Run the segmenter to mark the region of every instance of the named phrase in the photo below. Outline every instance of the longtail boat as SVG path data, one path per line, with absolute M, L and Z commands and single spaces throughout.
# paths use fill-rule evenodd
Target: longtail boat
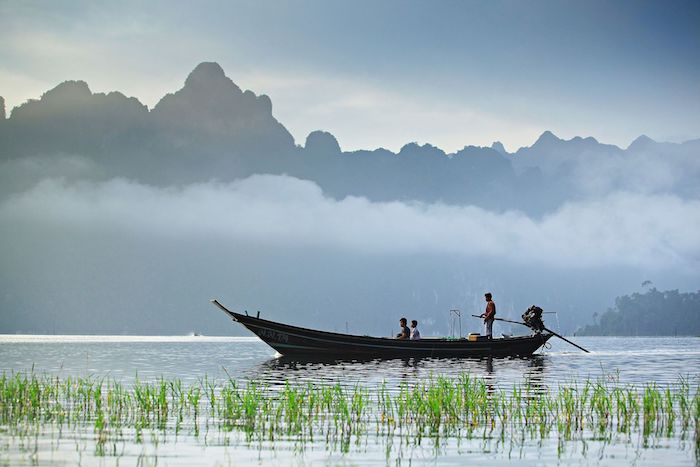
M 405 340 L 390 338 L 353 335 L 309 329 L 275 322 L 229 310 L 216 300 L 211 301 L 234 321 L 243 325 L 280 354 L 286 356 L 322 357 L 335 356 L 343 358 L 386 358 L 409 357 L 444 357 L 529 356 L 545 344 L 554 334 L 549 332 L 535 332 L 529 335 L 488 339 L 483 335 L 475 339 L 463 338 L 423 338 L 419 340 Z

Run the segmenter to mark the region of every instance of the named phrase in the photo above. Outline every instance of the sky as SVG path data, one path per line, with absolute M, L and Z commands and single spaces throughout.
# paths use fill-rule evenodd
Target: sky
M 343 150 L 384 148 L 396 150 L 408 142 L 430 143 L 452 152 L 466 145 L 489 145 L 498 139 L 511 151 L 530 145 L 547 129 L 561 137 L 588 136 L 624 147 L 642 133 L 660 141 L 682 142 L 700 136 L 700 2 L 597 1 L 575 2 L 356 1 L 350 2 L 298 1 L 179 2 L 175 1 L 67 2 L 0 1 L 0 96 L 5 97 L 7 111 L 29 99 L 36 98 L 66 79 L 86 80 L 94 92 L 120 91 L 153 107 L 163 95 L 181 88 L 188 73 L 201 61 L 217 61 L 238 86 L 271 96 L 274 115 L 302 146 L 308 133 L 319 128 L 335 134 Z

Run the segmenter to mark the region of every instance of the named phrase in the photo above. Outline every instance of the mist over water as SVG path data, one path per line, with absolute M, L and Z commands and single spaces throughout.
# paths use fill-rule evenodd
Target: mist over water
M 342 330 L 347 322 L 356 332 L 390 336 L 397 317 L 406 314 L 421 321 L 428 334 L 446 334 L 449 309 L 458 308 L 468 314 L 481 312 L 484 290 L 495 293 L 500 317 L 517 318 L 532 303 L 555 312 L 564 333 L 586 323 L 585 317 L 608 308 L 617 294 L 638 290 L 642 281 L 652 278 L 658 287 L 693 288 L 697 275 L 698 242 L 690 225 L 700 224 L 699 202 L 670 196 L 617 193 L 603 199 L 570 202 L 540 219 L 518 211 L 493 212 L 479 207 L 417 202 L 376 202 L 363 197 L 329 198 L 315 183 L 291 177 L 265 175 L 228 183 L 208 183 L 175 187 L 158 187 L 117 179 L 101 182 L 43 181 L 31 190 L 9 197 L 0 204 L 0 228 L 9 241 L 1 243 L 5 312 L 0 319 L 0 329 L 7 331 L 181 334 L 194 330 L 213 335 L 235 332 L 207 301 L 216 296 L 235 309 L 261 310 L 270 319 Z M 466 320 L 465 329 L 480 325 Z
M 498 142 L 489 147 L 467 146 L 450 154 L 430 144 L 407 143 L 396 153 L 383 149 L 344 152 L 332 133 L 314 130 L 300 147 L 274 115 L 271 98 L 239 88 L 216 62 L 198 64 L 178 91 L 163 97 L 152 109 L 119 93 L 93 93 L 85 81 L 67 81 L 15 109 L 0 122 L 0 290 L 0 332 L 136 334 L 238 333 L 207 302 L 216 297 L 233 309 L 258 311 L 270 319 L 329 330 L 351 329 L 360 334 L 391 335 L 400 315 L 419 320 L 428 335 L 445 335 L 449 329 L 449 309 L 462 309 L 464 316 L 482 311 L 484 291 L 493 292 L 500 317 L 515 318 L 534 303 L 556 313 L 559 330 L 570 334 L 613 305 L 615 297 L 640 291 L 646 280 L 659 289 L 694 290 L 700 278 L 700 194 L 698 190 L 700 140 L 662 144 L 642 136 L 624 149 L 588 137 L 565 140 L 546 130 L 532 145 L 510 153 Z M 480 327 L 476 320 L 463 323 L 468 330 Z

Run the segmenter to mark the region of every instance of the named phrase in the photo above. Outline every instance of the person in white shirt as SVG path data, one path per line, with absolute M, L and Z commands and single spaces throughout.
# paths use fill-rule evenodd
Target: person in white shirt
M 419 330 L 417 328 L 418 323 L 417 320 L 412 320 L 411 324 L 410 337 L 411 340 L 418 340 L 421 338 Z

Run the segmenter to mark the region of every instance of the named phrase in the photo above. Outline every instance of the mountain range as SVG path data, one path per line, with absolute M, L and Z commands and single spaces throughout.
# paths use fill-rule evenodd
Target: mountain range
M 658 143 L 642 135 L 625 149 L 599 142 L 591 137 L 563 140 L 546 130 L 533 145 L 509 154 L 498 141 L 490 147 L 467 146 L 452 154 L 432 145 L 408 143 L 397 153 L 382 148 L 344 153 L 335 137 L 326 131 L 310 132 L 303 146 L 297 145 L 289 132 L 273 115 L 271 98 L 240 89 L 216 62 L 200 63 L 187 77 L 182 88 L 163 97 L 152 109 L 118 92 L 92 93 L 85 81 L 67 81 L 12 110 L 10 117 L 6 118 L 3 102 L 0 123 L 0 162 L 2 170 L 0 194 L 21 191 L 48 176 L 99 180 L 114 177 L 124 177 L 145 183 L 159 185 L 184 184 L 214 179 L 224 181 L 244 178 L 252 174 L 285 174 L 314 181 L 329 195 L 339 199 L 351 195 L 377 201 L 402 200 L 474 205 L 497 210 L 515 209 L 540 215 L 580 195 L 621 189 L 644 190 L 672 192 L 684 196 L 697 196 L 700 190 L 694 181 L 700 172 L 695 154 L 700 153 L 700 139 L 679 144 Z M 672 172 L 667 180 L 649 177 L 649 173 Z M 630 182 L 638 171 L 645 175 Z
M 181 89 L 164 96 L 152 109 L 118 92 L 93 93 L 84 81 L 67 81 L 8 112 L 0 100 L 0 332 L 181 333 L 194 331 L 210 334 L 237 332 L 207 301 L 216 296 L 234 309 L 262 310 L 264 317 L 301 325 L 376 335 L 391 335 L 400 315 L 420 320 L 424 335 L 447 335 L 451 309 L 462 309 L 464 316 L 483 311 L 483 292 L 493 291 L 502 317 L 516 319 L 532 303 L 556 312 L 556 328 L 567 333 L 587 323 L 621 294 L 632 293 L 647 278 L 665 289 L 697 289 L 700 253 L 700 139 L 679 144 L 656 142 L 642 135 L 624 149 L 589 137 L 560 138 L 547 130 L 531 145 L 509 153 L 499 141 L 488 147 L 469 146 L 450 154 L 433 145 L 409 142 L 396 153 L 382 148 L 346 152 L 328 131 L 312 131 L 300 145 L 275 116 L 271 98 L 238 87 L 216 63 L 201 63 L 187 76 Z M 468 320 L 464 329 L 478 330 L 479 320 Z

